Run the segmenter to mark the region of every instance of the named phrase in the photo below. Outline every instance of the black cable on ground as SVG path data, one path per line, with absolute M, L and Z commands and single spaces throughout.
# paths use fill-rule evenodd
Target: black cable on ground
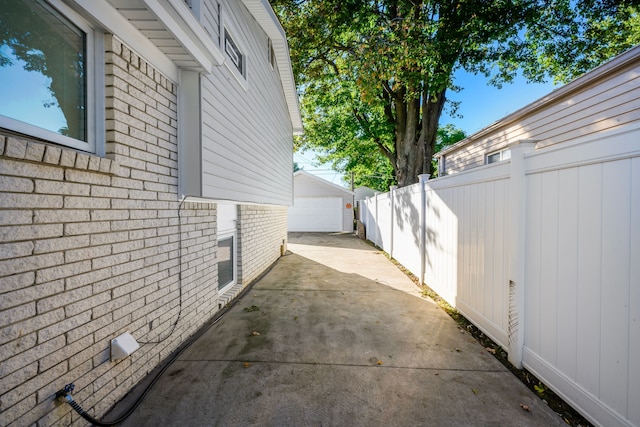
M 71 393 L 75 387 L 74 384 L 69 384 L 56 393 L 56 398 L 64 399 L 75 411 L 94 426 L 105 427 L 111 427 L 121 423 L 135 411 L 161 376 L 182 353 L 213 326 L 220 321 L 225 314 L 238 302 L 239 302 L 250 289 L 275 266 L 278 260 L 247 286 L 232 300 L 224 307 L 216 313 L 214 317 L 204 325 L 165 359 L 162 365 L 152 379 L 146 386 L 127 411 L 116 419 L 111 421 L 99 420 L 86 413 L 82 407 L 73 399 Z M 131 396 L 135 388 L 127 394 Z M 123 400 L 127 397 L 126 395 Z

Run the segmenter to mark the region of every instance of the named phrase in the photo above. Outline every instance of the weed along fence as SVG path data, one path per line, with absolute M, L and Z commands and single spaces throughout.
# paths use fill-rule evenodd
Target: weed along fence
M 640 426 L 640 279 L 640 126 L 636 125 L 536 150 L 534 141 L 523 141 L 511 144 L 511 160 L 480 167 L 464 172 L 432 180 L 423 175 L 418 184 L 374 196 L 361 203 L 361 220 L 365 225 L 367 238 L 390 254 L 509 352 L 509 360 L 517 367 L 525 367 L 597 425 L 616 426 Z

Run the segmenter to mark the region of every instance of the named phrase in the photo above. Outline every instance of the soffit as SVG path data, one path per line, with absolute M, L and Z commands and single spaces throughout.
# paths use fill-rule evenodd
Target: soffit
M 222 64 L 224 57 L 219 47 L 212 41 L 183 0 L 108 0 L 111 5 L 179 67 L 210 73 L 213 66 Z

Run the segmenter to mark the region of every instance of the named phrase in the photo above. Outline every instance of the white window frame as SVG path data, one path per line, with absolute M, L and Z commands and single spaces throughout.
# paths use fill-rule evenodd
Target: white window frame
M 498 150 L 488 153 L 485 157 L 485 164 L 491 164 L 499 162 L 510 159 L 511 157 L 510 149 L 508 148 L 503 148 L 505 149 Z M 497 155 L 497 160 L 490 160 Z
M 225 27 L 224 36 L 224 50 L 231 62 L 244 77 L 245 71 L 245 55 L 241 51 L 237 44 L 227 29 Z
M 220 32 L 219 37 L 220 43 L 220 47 L 226 59 L 224 63 L 227 68 L 246 91 L 248 90 L 248 63 L 249 59 L 247 54 L 248 50 L 241 40 L 239 40 L 240 31 L 237 31 L 231 20 L 227 16 L 226 9 L 220 4 L 219 20 L 220 24 Z M 226 50 L 226 38 L 227 34 L 239 52 L 242 56 L 242 70 L 239 70 L 231 60 L 230 56 Z
M 238 250 L 237 243 L 238 243 L 237 234 L 237 224 L 238 208 L 236 204 L 218 203 L 216 210 L 216 221 L 218 229 L 217 232 L 218 234 L 217 239 L 218 243 L 222 240 L 232 237 L 233 241 L 233 277 L 232 281 L 221 288 L 219 282 L 217 282 L 218 292 L 221 295 L 234 286 L 237 282 Z
M 219 233 L 217 238 L 218 242 L 225 240 L 232 237 L 232 247 L 233 251 L 232 258 L 232 281 L 220 288 L 220 284 L 218 282 L 218 293 L 223 294 L 234 286 L 237 282 L 237 268 L 238 262 L 237 255 L 238 257 L 237 242 L 237 230 L 231 230 Z
M 276 62 L 275 51 L 273 47 L 273 43 L 271 39 L 272 38 L 268 38 L 268 62 L 270 65 L 272 70 L 276 69 Z
M 77 13 L 59 0 L 47 0 L 47 3 L 86 34 L 86 83 L 87 97 L 86 101 L 87 141 L 78 140 L 37 126 L 8 117 L 0 115 L 0 127 L 15 132 L 78 150 L 103 156 L 105 152 L 104 141 L 105 130 L 104 99 L 104 36 Z
M 247 63 L 248 59 L 245 53 L 247 51 L 241 47 L 233 33 L 226 25 L 223 25 L 223 34 L 221 39 L 222 49 L 227 58 L 225 62 L 226 67 L 229 69 L 241 85 L 247 90 Z M 227 37 L 233 46 L 235 46 L 242 59 L 241 70 L 237 67 L 236 63 L 232 60 L 231 56 L 227 51 Z

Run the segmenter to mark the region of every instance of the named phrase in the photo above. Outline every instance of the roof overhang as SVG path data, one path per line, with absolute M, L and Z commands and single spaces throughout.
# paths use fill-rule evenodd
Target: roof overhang
M 209 73 L 214 66 L 221 65 L 225 58 L 223 52 L 211 39 L 183 0 L 109 0 L 105 1 L 87 0 L 73 0 L 87 13 L 109 31 L 124 38 L 125 42 L 135 44 L 139 49 L 144 49 L 145 40 L 139 40 L 135 33 L 128 27 L 133 27 L 149 41 L 177 67 Z
M 275 53 L 277 66 L 284 92 L 293 128 L 293 134 L 300 135 L 304 132 L 303 128 L 295 82 L 290 57 L 286 34 L 268 1 L 264 0 L 242 0 L 243 3 L 272 41 L 272 45 Z
M 148 51 L 145 47 L 149 42 L 172 62 L 174 67 L 209 73 L 214 66 L 222 65 L 226 58 L 221 49 L 209 36 L 183 0 L 72 0 L 77 4 L 89 15 L 112 33 L 120 36 L 143 52 Z M 294 134 L 299 135 L 303 133 L 303 128 L 295 82 L 285 33 L 268 1 L 264 0 L 242 0 L 242 2 L 271 40 L 276 58 L 277 66 Z M 162 70 L 175 77 L 176 73 L 165 65 Z M 135 30 L 144 37 L 137 36 Z

